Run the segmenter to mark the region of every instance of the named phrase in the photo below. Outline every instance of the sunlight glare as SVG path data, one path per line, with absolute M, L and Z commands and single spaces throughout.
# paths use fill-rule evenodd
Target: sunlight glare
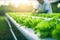
M 19 4 L 26 5 L 24 4 L 29 4 L 29 0 L 12 0 L 12 1 L 15 5 L 15 7 L 18 7 Z

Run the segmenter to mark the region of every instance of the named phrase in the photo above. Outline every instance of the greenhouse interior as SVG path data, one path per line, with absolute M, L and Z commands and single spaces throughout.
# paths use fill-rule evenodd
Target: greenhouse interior
M 0 40 L 60 40 L 60 0 L 0 0 Z

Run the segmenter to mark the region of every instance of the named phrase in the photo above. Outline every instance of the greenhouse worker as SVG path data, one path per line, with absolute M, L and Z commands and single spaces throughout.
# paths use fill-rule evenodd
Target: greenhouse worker
M 50 4 L 48 0 L 37 0 L 39 3 L 39 5 L 35 8 L 35 12 L 38 13 L 52 13 L 52 9 Z

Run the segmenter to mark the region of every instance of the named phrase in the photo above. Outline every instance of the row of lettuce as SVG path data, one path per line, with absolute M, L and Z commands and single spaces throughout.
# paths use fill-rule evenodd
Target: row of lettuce
M 43 38 L 54 38 L 60 40 L 60 20 L 59 22 L 58 18 L 52 17 L 52 19 L 50 20 L 46 20 L 42 17 L 38 17 L 29 15 L 27 15 L 19 14 L 21 15 L 13 13 L 9 13 L 9 14 L 15 21 L 21 25 L 26 27 L 27 28 L 32 28 L 35 32 L 35 34 L 40 33 L 40 36 L 38 37 Z M 50 15 L 50 14 L 49 13 L 49 15 Z
M 60 18 L 60 13 L 53 13 L 51 14 L 38 14 L 38 16 L 49 18 L 53 18 L 52 17 L 56 18 Z
M 41 13 L 29 12 L 6 12 L 9 13 L 17 13 L 15 14 L 20 15 L 24 14 L 25 15 L 36 16 L 47 18 L 60 18 L 60 13 L 47 13 L 49 14 L 45 13 Z

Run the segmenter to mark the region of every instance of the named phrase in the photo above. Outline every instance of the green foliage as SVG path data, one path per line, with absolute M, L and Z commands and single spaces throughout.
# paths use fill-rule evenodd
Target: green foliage
M 53 13 L 51 14 L 38 14 L 36 15 L 40 17 L 51 18 L 60 18 L 60 13 Z
M 0 5 L 0 15 L 4 15 L 6 12 L 6 8 L 5 10 L 6 6 L 2 5 Z
M 51 32 L 40 32 L 40 38 L 51 38 Z
M 60 30 L 60 22 L 56 25 L 56 29 L 59 30 Z
M 52 33 L 52 37 L 58 40 L 60 40 L 60 30 L 53 30 Z
M 58 23 L 59 23 L 59 20 L 57 18 L 53 18 L 53 19 L 46 21 L 48 20 L 44 20 L 37 24 L 36 28 L 35 29 L 36 33 L 40 32 L 38 33 L 42 34 L 40 36 L 41 38 L 45 38 L 52 37 L 51 32 L 55 29 L 57 28 L 55 27 L 59 28 L 56 26 L 60 26 Z M 37 32 L 37 30 L 38 30 L 38 31 Z
M 36 29 L 36 33 L 40 32 L 38 33 L 40 33 L 40 38 L 46 38 L 51 37 L 51 33 L 50 35 L 52 29 L 48 22 L 49 21 L 45 21 L 43 20 L 42 22 L 38 23 L 38 26 L 37 24 L 35 31 Z M 37 31 L 38 30 L 40 31 Z
M 44 38 L 51 37 L 51 33 L 50 35 L 51 31 L 51 28 L 48 22 L 47 21 L 43 21 L 37 24 L 39 25 L 36 26 L 36 30 L 40 30 L 35 32 L 38 33 L 39 31 L 40 35 L 40 38 Z
M 42 31 L 46 32 L 51 29 L 49 29 L 50 27 L 47 21 L 43 21 L 39 23 L 36 27 L 37 29 L 38 27 L 40 31 Z
M 31 27 L 30 23 L 31 24 L 30 20 L 31 22 L 31 17 L 29 17 L 24 20 L 25 21 L 24 24 L 26 26 L 30 28 L 31 28 Z
M 60 21 L 58 20 L 60 17 L 59 15 L 60 15 L 60 14 L 44 14 L 40 14 L 41 17 L 38 17 L 30 15 L 24 14 L 25 15 L 21 14 L 14 14 L 10 13 L 9 15 L 15 20 L 16 20 L 16 22 L 26 27 L 31 28 L 34 30 L 35 30 L 35 34 L 40 33 L 40 38 L 50 38 L 50 37 L 58 39 L 59 35 L 60 37 L 60 31 L 59 33 L 60 27 Z M 44 17 L 53 18 L 50 20 L 44 20 Z M 58 35 L 55 37 L 53 36 Z M 54 33 L 55 33 L 55 34 L 54 35 Z
M 34 29 L 34 28 L 37 24 L 43 20 L 42 18 L 32 18 L 31 20 L 31 24 L 30 24 L 33 29 Z
M 52 29 L 56 28 L 56 24 L 58 23 L 58 20 L 54 18 L 52 19 L 48 22 L 51 28 Z
M 33 17 L 35 18 L 29 17 L 25 19 L 24 25 L 30 27 L 28 28 L 33 28 L 34 29 L 36 25 L 40 22 L 42 21 L 40 20 L 44 20 L 39 18 Z

